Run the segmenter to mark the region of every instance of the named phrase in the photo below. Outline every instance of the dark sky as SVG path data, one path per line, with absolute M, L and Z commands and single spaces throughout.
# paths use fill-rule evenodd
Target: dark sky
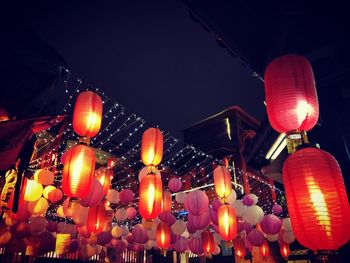
M 264 94 L 263 85 L 259 80 L 251 76 L 251 71 L 243 67 L 238 60 L 230 56 L 228 52 L 216 44 L 214 34 L 206 32 L 202 27 L 191 20 L 187 9 L 180 1 L 168 0 L 164 1 L 114 1 L 104 2 L 98 1 L 94 4 L 60 2 L 60 6 L 51 5 L 37 7 L 27 24 L 61 54 L 68 63 L 70 71 L 104 91 L 132 111 L 175 133 L 202 119 L 210 116 L 228 107 L 238 104 L 260 120 L 264 117 L 263 98 Z

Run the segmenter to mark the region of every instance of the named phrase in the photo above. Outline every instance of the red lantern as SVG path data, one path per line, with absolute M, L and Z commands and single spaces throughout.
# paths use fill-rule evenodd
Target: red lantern
M 261 256 L 265 258 L 265 257 L 269 256 L 270 251 L 269 248 L 268 244 L 265 240 L 264 242 L 259 248 L 259 252 Z
M 237 235 L 237 220 L 235 211 L 233 207 L 229 205 L 221 205 L 218 211 L 219 231 L 220 236 L 226 241 L 230 241 L 234 239 Z
M 317 148 L 308 147 L 297 151 L 288 157 L 283 166 L 283 180 L 285 188 L 288 209 L 294 234 L 300 244 L 315 251 L 318 250 L 336 250 L 347 242 L 349 238 L 348 225 L 350 221 L 350 214 L 347 194 L 339 165 L 333 156 L 326 152 Z
M 153 219 L 157 217 L 161 213 L 162 205 L 162 181 L 159 175 L 152 174 L 148 174 L 141 180 L 139 188 L 139 212 L 144 219 L 148 220 Z
M 231 175 L 228 169 L 224 166 L 217 166 L 214 171 L 214 181 L 215 191 L 217 195 L 221 198 L 226 198 L 231 194 L 232 190 Z
M 246 253 L 245 244 L 244 240 L 240 237 L 238 237 L 233 240 L 233 244 L 235 255 L 236 257 L 241 259 L 245 257 Z
M 69 197 L 83 198 L 88 194 L 89 190 L 94 178 L 95 164 L 96 159 L 94 151 L 86 145 L 80 144 L 70 150 L 67 154 L 64 165 L 62 179 L 62 189 L 65 194 Z
M 215 246 L 213 235 L 210 231 L 203 231 L 201 235 L 202 240 L 203 244 L 203 249 L 206 254 L 212 254 L 214 250 Z
M 99 205 L 92 207 L 89 208 L 87 223 L 87 229 L 90 233 L 94 233 L 97 234 L 101 232 L 102 232 L 106 222 L 106 210 L 103 204 L 99 204 Z
M 95 93 L 91 91 L 86 91 L 81 93 L 80 93 L 76 100 L 74 109 L 73 122 L 73 126 L 74 130 L 79 136 L 92 138 L 92 137 L 96 136 L 100 129 L 102 120 L 102 100 L 100 96 Z
M 111 169 L 116 165 L 117 161 L 118 160 L 114 157 L 110 157 L 107 161 L 107 168 Z
M 312 68 L 309 62 L 306 58 L 299 55 L 289 54 L 278 58 L 271 62 L 266 69 L 264 79 L 266 98 L 266 107 L 269 120 L 272 127 L 277 131 L 281 133 L 295 130 L 300 131 L 308 131 L 314 127 L 318 120 L 319 112 L 318 100 L 314 77 Z
M 113 176 L 113 171 L 109 169 L 103 168 L 96 170 L 95 174 L 96 178 L 101 184 L 103 188 L 103 195 L 106 195 L 109 189 L 110 189 L 111 179 Z
M 283 243 L 281 244 L 280 245 L 280 252 L 283 258 L 288 258 L 290 254 L 290 249 L 288 244 L 284 243 Z
M 168 224 L 163 222 L 160 222 L 157 227 L 156 234 L 156 238 L 157 246 L 162 250 L 166 250 L 169 248 L 171 240 L 171 230 Z
M 141 158 L 143 163 L 148 166 L 149 165 L 157 166 L 161 162 L 163 153 L 163 136 L 161 131 L 157 128 L 149 128 L 143 133 L 141 147 Z
M 170 192 L 168 191 L 164 191 L 163 195 L 162 206 L 162 212 L 171 212 L 172 202 L 172 197 Z

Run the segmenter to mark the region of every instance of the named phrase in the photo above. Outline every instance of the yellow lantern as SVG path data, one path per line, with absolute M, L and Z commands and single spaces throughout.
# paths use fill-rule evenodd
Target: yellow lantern
M 38 200 L 42 195 L 43 189 L 42 185 L 37 182 L 34 180 L 25 179 L 24 186 L 24 200 L 27 201 L 32 202 Z

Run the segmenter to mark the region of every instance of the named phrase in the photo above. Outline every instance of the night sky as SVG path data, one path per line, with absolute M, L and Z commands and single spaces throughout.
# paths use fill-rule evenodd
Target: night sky
M 264 96 L 263 83 L 252 76 L 252 72 L 242 66 L 238 60 L 230 56 L 226 49 L 220 48 L 216 43 L 214 34 L 204 30 L 201 25 L 193 22 L 186 7 L 180 1 L 168 0 L 166 1 L 123 1 L 90 4 L 61 2 L 57 5 L 32 7 L 26 18 L 27 25 L 58 52 L 67 62 L 72 73 L 91 83 L 124 105 L 130 110 L 159 125 L 163 128 L 176 133 L 196 122 L 219 112 L 228 107 L 238 104 L 261 121 L 265 114 L 263 102 Z

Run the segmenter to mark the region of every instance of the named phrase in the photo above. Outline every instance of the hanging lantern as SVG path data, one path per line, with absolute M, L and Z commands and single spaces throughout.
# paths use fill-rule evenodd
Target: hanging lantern
M 144 177 L 141 181 L 139 188 L 139 212 L 143 218 L 148 220 L 156 218 L 160 214 L 162 207 L 162 181 L 160 176 L 153 174 L 149 174 Z
M 213 234 L 209 231 L 204 231 L 201 233 L 201 237 L 203 242 L 203 249 L 206 254 L 208 254 L 208 255 L 213 253 L 215 246 L 214 237 L 213 239 Z
M 162 208 L 162 212 L 171 212 L 172 202 L 172 197 L 170 192 L 168 191 L 164 191 L 163 193 Z
M 62 189 L 64 193 L 69 197 L 74 197 L 81 198 L 85 197 L 88 193 L 94 177 L 95 163 L 95 154 L 93 150 L 87 146 L 82 144 L 79 144 L 70 150 L 65 162 L 63 170 L 62 181 Z
M 260 255 L 264 258 L 268 256 L 269 256 L 270 251 L 269 248 L 268 244 L 265 240 L 264 243 L 259 247 L 259 251 Z
M 283 180 L 285 188 L 288 209 L 293 231 L 300 244 L 315 251 L 318 250 L 336 250 L 347 242 L 349 238 L 348 225 L 350 221 L 350 214 L 347 194 L 339 165 L 333 156 L 326 152 L 317 148 L 310 147 L 298 150 L 287 158 L 283 167 Z
M 288 244 L 283 242 L 284 243 L 280 243 L 280 253 L 283 258 L 288 258 L 290 254 L 290 249 Z
M 110 157 L 109 159 L 108 157 L 107 163 L 107 167 L 108 169 L 112 169 L 116 164 L 117 163 L 117 159 L 114 157 Z
M 228 169 L 224 166 L 217 166 L 214 171 L 214 181 L 215 191 L 218 196 L 223 199 L 223 203 L 227 202 L 226 201 L 225 199 L 231 194 L 232 190 L 231 175 Z
M 245 243 L 243 239 L 240 237 L 238 237 L 233 240 L 233 242 L 234 252 L 236 257 L 240 259 L 243 259 L 245 257 L 246 253 Z
M 103 204 L 99 204 L 99 205 L 92 207 L 89 208 L 87 220 L 87 229 L 90 233 L 94 233 L 97 234 L 101 232 L 102 232 L 106 222 L 106 210 L 104 205 Z
M 171 230 L 168 224 L 163 222 L 160 222 L 157 227 L 156 234 L 156 240 L 158 248 L 159 248 L 164 251 L 165 251 L 169 248 L 171 240 Z
M 92 137 L 96 136 L 99 131 L 101 126 L 102 116 L 102 101 L 101 97 L 97 94 L 91 91 L 87 91 L 80 93 L 76 100 L 73 117 L 73 129 L 79 136 L 92 138 Z
M 292 131 L 308 131 L 316 125 L 318 119 L 319 113 L 318 99 L 312 67 L 308 60 L 302 56 L 293 54 L 289 54 L 275 59 L 268 66 L 265 72 L 264 80 L 266 97 L 266 108 L 270 124 L 275 130 L 281 133 Z
M 30 201 L 30 202 L 38 200 L 41 196 L 43 191 L 43 186 L 39 183 L 34 180 L 30 180 L 26 178 L 24 178 L 23 187 L 24 191 L 24 195 L 23 199 L 26 201 Z
M 163 136 L 161 131 L 157 128 L 149 128 L 143 133 L 141 147 L 141 158 L 143 163 L 147 166 L 149 165 L 156 166 L 161 163 L 163 152 Z
M 110 189 L 111 181 L 112 177 L 113 179 L 113 171 L 109 169 L 107 169 L 103 167 L 95 171 L 95 175 L 96 179 L 100 182 L 103 188 L 103 195 L 106 195 L 108 191 Z
M 237 220 L 235 211 L 233 207 L 229 205 L 221 205 L 218 211 L 219 231 L 220 236 L 226 241 L 230 241 L 234 239 L 237 235 Z

